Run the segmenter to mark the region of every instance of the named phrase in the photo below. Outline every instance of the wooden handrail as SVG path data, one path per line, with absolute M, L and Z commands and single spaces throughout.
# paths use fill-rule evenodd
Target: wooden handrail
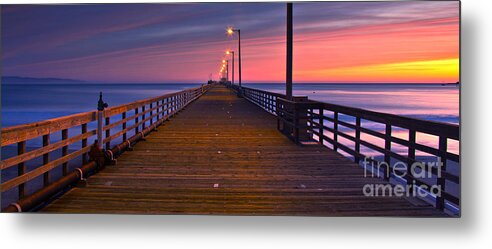
M 79 113 L 71 115 L 38 122 L 33 123 L 14 126 L 10 127 L 2 128 L 1 133 L 1 147 L 32 139 L 41 136 L 56 132 L 61 130 L 66 129 L 83 124 L 91 122 L 96 120 L 95 111 L 91 111 L 89 112 Z
M 107 108 L 101 111 L 90 111 L 33 123 L 3 128 L 1 132 L 1 147 L 12 146 L 17 143 L 18 149 L 18 154 L 2 160 L 0 166 L 1 171 L 15 166 L 19 168 L 17 176 L 0 183 L 0 192 L 2 193 L 15 187 L 19 188 L 18 200 L 29 197 L 26 193 L 25 184 L 41 175 L 45 175 L 45 188 L 58 179 L 51 179 L 51 171 L 63 164 L 63 176 L 68 175 L 67 168 L 69 162 L 77 164 L 81 166 L 87 163 L 91 163 L 86 158 L 91 146 L 87 144 L 88 139 L 94 139 L 98 133 L 103 133 L 103 141 L 108 151 L 112 141 L 122 138 L 123 142 L 127 141 L 127 135 L 131 134 L 138 139 L 143 137 L 142 131 L 150 132 L 146 127 L 155 127 L 166 120 L 210 89 L 213 85 L 205 85 L 197 87 L 116 106 Z M 26 151 L 26 142 L 43 136 L 43 146 L 30 151 Z M 42 156 L 42 164 L 28 170 L 26 164 Z M 50 135 L 56 132 L 61 132 L 61 140 L 50 144 Z M 96 121 L 102 123 L 101 130 L 87 130 L 88 124 L 95 125 Z M 68 137 L 69 129 L 81 126 L 81 133 Z M 48 158 L 49 153 L 62 149 L 62 155 L 56 158 Z M 74 151 L 68 152 L 69 146 L 82 142 L 82 147 Z M 74 162 L 78 157 L 82 157 L 82 162 Z M 121 146 L 115 146 L 119 152 Z M 135 123 L 126 124 L 135 120 Z M 100 117 L 98 112 L 103 112 Z M 120 118 L 116 122 L 114 118 Z M 134 109 L 136 113 L 132 116 Z M 38 189 L 34 191 L 42 191 Z
M 460 176 L 447 171 L 447 160 L 460 164 L 460 156 L 447 150 L 447 139 L 460 141 L 460 125 L 424 120 L 340 105 L 309 100 L 298 101 L 285 99 L 285 95 L 252 88 L 242 87 L 242 89 L 235 85 L 228 85 L 235 91 L 242 90 L 243 97 L 277 117 L 278 127 L 286 135 L 296 142 L 300 142 L 302 133 L 307 134 L 314 140 L 325 146 L 331 145 L 334 151 L 341 150 L 354 158 L 354 162 L 360 163 L 361 158 L 368 158 L 360 152 L 361 145 L 384 155 L 384 161 L 390 165 L 391 158 L 410 164 L 418 162 L 415 151 L 421 151 L 439 158 L 443 165 L 440 171 L 435 168 L 424 168 L 437 177 L 437 183 L 442 190 L 442 195 L 436 198 L 435 208 L 444 210 L 446 201 L 460 208 L 460 198 L 449 193 L 445 187 L 445 182 L 449 181 L 456 184 L 460 184 Z M 416 141 L 416 133 L 422 133 L 438 137 L 439 143 L 437 147 L 421 144 Z M 384 148 L 361 139 L 361 134 L 367 134 L 382 139 L 384 143 Z M 362 126 L 362 120 L 380 124 L 385 127 L 384 132 Z M 409 135 L 407 139 L 396 137 L 392 134 L 393 127 L 408 130 Z M 392 150 L 392 143 L 408 148 L 407 155 L 402 155 Z M 429 185 L 411 174 L 407 174 L 406 181 L 414 181 L 423 186 Z M 353 148 L 339 141 L 340 137 L 350 141 L 354 144 Z M 354 123 L 342 120 L 339 115 L 348 116 L 354 118 Z M 384 178 L 389 180 L 391 172 L 387 169 L 384 173 Z M 349 129 L 354 131 L 354 136 L 342 130 Z M 380 162 L 371 158 L 369 161 Z M 333 137 L 327 136 L 326 133 L 332 134 Z

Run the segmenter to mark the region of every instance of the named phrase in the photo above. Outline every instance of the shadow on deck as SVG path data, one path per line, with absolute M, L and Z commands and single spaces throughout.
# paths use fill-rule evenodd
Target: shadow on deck
M 345 157 L 321 145 L 297 146 L 277 130 L 276 118 L 245 99 L 237 98 L 235 94 L 223 86 L 216 86 L 150 135 L 134 146 L 134 150 L 123 153 L 118 159 L 117 165 L 110 166 L 88 179 L 87 186 L 74 188 L 44 208 L 41 212 L 94 213 L 208 214 L 245 215 L 295 215 L 318 216 L 445 216 L 429 204 L 396 197 L 365 197 L 362 191 L 364 185 L 370 183 L 386 183 L 378 178 L 365 178 L 363 169 Z

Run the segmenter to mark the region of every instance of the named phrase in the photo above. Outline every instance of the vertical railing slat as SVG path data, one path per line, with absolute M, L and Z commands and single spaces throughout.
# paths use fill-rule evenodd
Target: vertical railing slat
M 143 130 L 144 132 L 146 126 L 145 123 L 146 123 L 145 118 L 146 114 L 145 113 L 145 106 L 144 104 L 141 108 L 142 114 L 142 128 L 141 128 L 143 133 Z
M 324 110 L 321 106 L 321 108 L 319 108 L 318 118 L 319 128 L 319 142 L 322 146 L 324 142 Z
M 334 144 L 333 145 L 333 150 L 336 151 L 338 150 L 338 121 L 339 115 L 337 111 L 334 111 L 334 119 L 333 123 L 334 129 L 333 127 L 334 132 L 333 137 Z
M 436 208 L 440 210 L 444 210 L 445 208 L 445 199 L 443 195 L 443 192 L 444 194 L 446 187 L 445 189 L 446 179 L 442 176 L 442 171 L 446 171 L 447 165 L 447 137 L 443 136 L 439 136 L 439 153 L 438 157 L 439 157 L 441 164 L 442 165 L 437 165 L 437 180 L 436 184 L 440 190 L 441 196 L 437 196 L 436 199 Z
M 150 113 L 150 117 L 149 115 L 150 119 L 150 126 L 152 126 L 153 122 L 153 116 L 152 118 L 153 114 L 153 109 L 152 111 L 153 107 L 153 103 L 151 102 L 149 107 Z
M 356 154 L 355 152 L 354 161 L 355 163 L 359 164 L 361 159 L 360 156 L 360 150 L 361 128 L 361 118 L 358 116 L 356 116 L 355 129 L 355 149 L 354 147 Z
M 407 186 L 409 189 L 409 194 L 413 194 L 413 191 L 415 191 L 412 187 L 413 174 L 412 173 L 411 166 L 415 160 L 416 151 L 415 147 L 416 141 L 416 131 L 412 129 L 409 129 L 409 139 L 408 154 L 407 169 L 406 175 L 405 179 L 407 180 Z
M 68 162 L 66 162 L 62 164 L 62 175 L 64 176 L 68 174 Z M 64 140 L 68 139 L 68 131 L 69 130 L 65 129 L 63 130 L 62 131 L 62 140 Z M 68 145 L 62 147 L 62 156 L 66 156 L 68 153 Z
M 112 141 L 108 140 L 105 145 L 106 149 L 107 150 L 111 149 L 110 144 L 111 146 L 111 142 Z M 110 130 L 112 130 L 108 128 L 105 133 L 106 140 L 107 139 L 109 139 L 110 135 Z M 106 117 L 105 120 L 105 124 L 107 127 L 110 123 L 110 117 Z
M 135 127 L 135 135 L 139 133 L 139 124 L 138 126 L 139 119 L 138 112 L 139 114 L 139 109 L 138 107 L 134 109 L 135 119 L 134 121 L 135 125 L 134 123 Z
M 123 137 L 123 141 L 126 141 L 127 139 L 127 131 L 126 133 L 127 126 L 127 122 L 125 121 L 122 124 L 122 129 L 124 132 L 122 136 Z M 126 111 L 122 113 L 122 120 L 125 120 L 126 119 Z
M 385 168 L 384 177 L 387 181 L 390 177 L 391 171 L 391 155 L 390 157 L 391 145 L 392 127 L 390 123 L 386 123 L 385 128 L 385 147 L 384 160 L 387 165 L 384 165 L 388 168 Z
M 81 133 L 83 134 L 87 133 L 87 123 L 81 125 Z M 83 165 L 87 163 L 88 161 L 87 157 L 87 153 L 83 153 L 85 154 L 82 154 L 82 163 Z M 83 139 L 81 143 L 82 143 L 81 146 L 83 148 L 87 147 L 88 143 L 88 141 L 86 137 L 85 139 Z
M 43 178 L 43 183 L 45 187 L 49 185 L 50 181 L 50 171 L 48 171 L 44 173 Z M 50 135 L 48 134 L 44 135 L 43 134 L 42 140 L 43 138 L 43 147 L 45 147 L 49 145 L 50 143 Z M 43 153 L 43 165 L 47 164 L 50 160 L 50 156 L 49 153 L 45 153 L 44 155 Z
M 17 154 L 20 155 L 24 154 L 26 151 L 26 142 L 24 141 L 20 141 L 22 142 L 18 142 L 17 147 Z M 27 184 L 23 183 L 18 186 L 18 195 L 19 199 L 24 198 L 22 197 L 26 196 L 26 185 Z M 22 162 L 18 164 L 18 176 L 20 176 L 26 173 L 27 172 L 27 168 L 25 162 Z

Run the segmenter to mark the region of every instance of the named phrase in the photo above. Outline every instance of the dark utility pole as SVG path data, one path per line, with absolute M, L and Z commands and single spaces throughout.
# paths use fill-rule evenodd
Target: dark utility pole
M 232 55 L 232 84 L 234 84 L 234 66 L 235 68 L 234 61 L 234 51 L 231 51 Z
M 286 95 L 287 99 L 291 100 L 292 98 L 292 81 L 293 59 L 293 7 L 292 3 L 287 3 L 287 40 L 287 45 L 286 78 Z
M 241 86 L 242 88 L 241 82 L 242 84 L 242 78 L 241 69 L 242 71 L 241 62 L 241 36 L 240 29 L 237 30 L 238 34 L 238 42 L 239 58 L 239 87 L 242 92 Z
M 227 73 L 226 80 L 226 84 L 229 80 L 229 63 L 228 65 L 229 60 L 226 60 L 226 75 Z

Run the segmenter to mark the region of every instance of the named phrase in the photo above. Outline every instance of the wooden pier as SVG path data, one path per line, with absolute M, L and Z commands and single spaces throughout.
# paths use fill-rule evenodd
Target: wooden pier
M 362 189 L 365 184 L 386 184 L 388 179 L 375 177 L 365 177 L 364 169 L 352 160 L 334 151 L 338 149 L 348 150 L 334 138 L 321 136 L 321 141 L 302 141 L 303 132 L 307 131 L 311 134 L 320 134 L 316 127 L 323 119 L 310 119 L 303 127 L 303 117 L 320 115 L 314 102 L 302 112 L 294 112 L 294 118 L 290 118 L 286 102 L 279 105 L 282 95 L 244 88 L 244 98 L 239 98 L 234 90 L 223 85 L 209 85 L 204 87 L 104 110 L 105 131 L 121 126 L 120 132 L 104 132 L 105 154 L 98 159 L 97 154 L 92 154 L 90 162 L 86 157 L 90 147 L 86 142 L 74 157 L 64 150 L 65 158 L 50 164 L 49 157 L 44 163 L 49 166 L 27 178 L 23 162 L 32 159 L 34 155 L 19 159 L 25 152 L 19 149 L 19 156 L 2 163 L 2 169 L 13 166 L 19 166 L 19 176 L 2 184 L 2 192 L 13 187 L 19 187 L 19 201 L 7 207 L 4 211 L 26 211 L 24 207 L 44 212 L 78 213 L 187 214 L 256 215 L 347 216 L 447 216 L 438 205 L 445 202 L 460 203 L 457 199 L 446 195 L 434 205 L 412 198 L 382 196 L 378 197 L 364 196 Z M 46 182 L 44 189 L 55 185 L 51 191 L 42 189 L 39 194 L 20 194 L 24 189 L 23 185 L 34 177 L 46 174 L 60 165 L 64 165 L 64 177 L 57 181 Z M 82 120 L 71 125 L 81 125 L 83 132 L 76 138 L 82 141 L 97 131 L 87 131 L 87 123 L 97 119 L 95 113 L 86 114 Z M 75 169 L 72 173 L 66 172 L 65 163 L 82 154 L 85 166 Z M 46 131 L 15 139 L 10 136 L 2 137 L 2 146 L 14 143 L 21 143 L 28 138 L 50 133 Z M 454 126 L 440 131 L 441 135 L 451 139 L 455 138 Z M 456 159 L 454 154 L 440 149 L 431 150 L 447 159 Z M 356 134 L 360 146 L 360 132 L 368 132 L 360 127 L 360 116 Z M 115 146 L 110 143 L 114 138 L 123 136 L 123 142 Z M 459 180 L 444 171 L 443 181 Z M 335 150 L 327 148 L 323 143 L 323 139 L 336 145 Z M 110 123 L 109 116 L 121 115 L 120 121 Z M 291 133 L 286 135 L 288 124 L 292 124 Z M 354 151 L 356 161 L 363 155 Z M 412 126 L 420 132 L 418 124 L 412 122 Z M 331 131 L 339 135 L 335 124 Z M 62 148 L 69 143 L 60 143 L 57 148 Z M 51 130 L 65 130 L 67 126 Z M 135 120 L 130 127 L 125 123 Z M 334 122 L 340 123 L 335 114 Z M 406 142 L 410 147 L 416 144 Z M 131 111 L 135 116 L 127 116 Z M 47 149 L 36 154 L 46 153 Z

